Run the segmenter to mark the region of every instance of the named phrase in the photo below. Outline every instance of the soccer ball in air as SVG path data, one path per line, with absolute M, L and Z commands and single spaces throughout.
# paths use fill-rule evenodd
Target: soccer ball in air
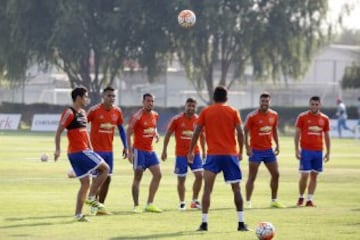
M 260 222 L 257 227 L 255 232 L 259 240 L 272 240 L 275 235 L 275 227 L 269 222 Z
M 190 10 L 182 10 L 178 15 L 178 22 L 180 25 L 181 26 L 185 28 L 189 28 L 193 26 L 195 26 L 194 25 L 196 21 L 196 16 L 194 12 Z
M 40 160 L 43 162 L 47 162 L 49 157 L 48 154 L 45 153 L 40 156 Z

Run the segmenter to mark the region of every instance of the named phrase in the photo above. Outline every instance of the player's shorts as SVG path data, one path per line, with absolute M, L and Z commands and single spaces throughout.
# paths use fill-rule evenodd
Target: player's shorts
M 133 169 L 142 169 L 144 170 L 152 166 L 159 164 L 159 160 L 155 152 L 154 151 L 148 152 L 150 151 L 144 151 L 133 148 Z
M 259 163 L 263 162 L 266 163 L 264 164 L 273 162 L 277 160 L 274 152 L 273 149 L 269 148 L 271 149 L 261 150 L 257 150 L 253 149 L 252 151 L 253 153 L 251 157 L 249 157 L 249 161 L 252 162 Z
M 242 178 L 241 170 L 239 164 L 239 160 L 238 156 L 230 155 L 208 155 L 205 163 L 203 166 L 204 170 L 207 170 L 213 172 L 217 174 L 221 171 L 223 172 L 224 179 L 226 183 L 233 183 L 240 182 Z
M 113 152 L 102 152 L 96 151 L 97 154 L 101 156 L 108 165 L 109 167 L 109 171 L 108 176 L 111 176 L 113 172 Z M 95 169 L 92 173 L 92 174 L 94 177 L 98 175 L 98 171 L 96 170 Z
M 301 157 L 299 169 L 300 172 L 312 172 L 310 171 L 318 172 L 322 172 L 323 168 L 323 155 L 322 151 L 304 150 L 303 148 L 301 151 Z
M 201 160 L 200 154 L 195 154 L 194 159 L 192 164 L 188 163 L 187 158 L 186 156 L 177 156 L 176 159 L 175 164 L 175 168 L 174 173 L 180 177 L 183 177 L 187 175 L 188 165 L 192 171 L 193 172 L 202 171 L 203 169 L 202 158 Z
M 96 153 L 91 150 L 85 150 L 81 152 L 71 153 L 68 154 L 68 158 L 77 177 L 78 178 L 80 179 L 89 175 L 93 171 L 102 163 L 104 163 L 104 162 L 103 158 Z

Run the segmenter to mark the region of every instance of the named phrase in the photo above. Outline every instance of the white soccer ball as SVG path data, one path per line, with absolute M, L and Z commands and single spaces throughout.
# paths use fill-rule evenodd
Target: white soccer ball
M 264 222 L 260 222 L 257 227 L 255 233 L 256 231 L 256 235 L 259 240 L 272 240 L 275 235 L 275 228 L 272 223 L 263 221 Z
M 49 155 L 45 153 L 41 155 L 40 159 L 43 163 L 44 162 L 48 161 L 49 156 L 47 156 Z
M 73 169 L 72 168 L 68 170 L 67 173 L 68 178 L 76 178 L 76 175 Z
M 188 28 L 193 27 L 196 22 L 196 16 L 194 12 L 190 10 L 182 10 L 178 15 L 178 22 L 181 27 Z

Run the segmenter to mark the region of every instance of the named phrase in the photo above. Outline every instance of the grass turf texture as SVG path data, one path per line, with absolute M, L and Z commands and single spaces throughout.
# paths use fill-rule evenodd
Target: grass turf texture
M 76 196 L 79 185 L 78 180 L 67 178 L 66 173 L 70 166 L 66 154 L 67 139 L 64 135 L 62 139 L 62 155 L 57 163 L 53 163 L 54 135 L 14 132 L 0 132 L 0 204 L 0 239 L 108 239 L 112 240 L 125 239 L 257 239 L 254 232 L 236 232 L 237 220 L 230 186 L 224 183 L 222 175 L 218 175 L 212 196 L 209 218 L 209 231 L 204 233 L 194 232 L 201 222 L 201 212 L 189 209 L 183 212 L 178 211 L 179 203 L 176 188 L 176 177 L 173 173 L 174 155 L 174 142 L 172 138 L 168 150 L 168 161 L 160 163 L 163 175 L 155 203 L 165 211 L 160 214 L 146 213 L 138 214 L 132 213 L 133 204 L 131 195 L 132 169 L 127 160 L 121 159 L 121 146 L 119 138 L 115 137 L 115 168 L 110 189 L 106 203 L 107 208 L 114 214 L 110 216 L 89 216 L 90 223 L 79 223 L 74 221 L 73 216 Z M 276 231 L 276 239 L 308 240 L 333 239 L 357 239 L 360 235 L 360 141 L 333 139 L 331 160 L 326 164 L 324 173 L 320 175 L 315 198 L 316 208 L 295 208 L 298 195 L 298 161 L 294 158 L 293 139 L 288 137 L 280 137 L 281 151 L 279 156 L 280 174 L 279 200 L 286 205 L 286 209 L 268 209 L 270 201 L 269 176 L 264 166 L 261 166 L 255 185 L 252 201 L 253 209 L 245 210 L 246 223 L 254 230 L 259 221 L 268 221 L 274 224 Z M 147 197 L 150 173 L 146 171 L 142 181 L 140 193 L 140 201 L 143 207 Z M 241 162 L 243 177 L 241 184 L 243 196 L 245 195 L 244 187 L 247 175 L 247 159 Z M 187 192 L 186 199 L 189 207 L 191 195 L 192 173 L 187 177 Z M 50 157 L 48 162 L 40 162 L 41 153 L 48 153 Z M 161 140 L 156 146 L 156 151 L 160 156 L 162 146 Z M 84 205 L 84 212 L 88 214 L 89 208 Z

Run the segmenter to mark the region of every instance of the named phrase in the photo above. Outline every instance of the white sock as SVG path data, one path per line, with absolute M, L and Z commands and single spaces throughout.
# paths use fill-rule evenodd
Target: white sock
M 299 198 L 304 198 L 304 195 L 299 195 Z
M 82 217 L 82 214 L 76 214 L 75 217 L 76 218 L 78 219 Z
M 272 202 L 277 202 L 277 199 L 275 198 L 276 199 L 272 199 Z
M 244 211 L 238 211 L 237 214 L 238 218 L 238 222 L 244 222 Z
M 89 194 L 88 199 L 88 200 L 92 201 L 96 199 L 96 197 L 94 196 L 90 196 Z
M 308 194 L 307 197 L 307 201 L 312 201 L 313 197 L 313 194 Z
M 202 216 L 202 222 L 208 222 L 208 214 L 207 213 L 203 213 Z

